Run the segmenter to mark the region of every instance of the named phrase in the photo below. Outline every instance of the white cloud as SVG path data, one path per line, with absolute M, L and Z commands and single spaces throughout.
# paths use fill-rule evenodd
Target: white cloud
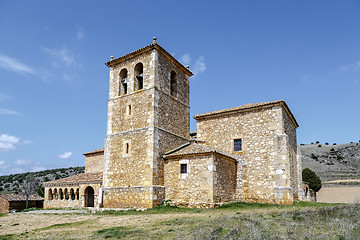
M 46 170 L 46 168 L 39 166 L 35 166 L 29 171 L 34 172 L 42 171 Z
M 14 150 L 17 148 L 13 145 L 15 144 L 7 143 L 0 142 L 0 150 L 7 151 Z
M 84 29 L 80 27 L 79 27 L 77 31 L 77 37 L 78 39 L 82 39 L 84 37 L 85 33 Z
M 56 58 L 53 63 L 55 65 L 53 66 L 58 66 L 57 60 L 59 60 L 63 62 L 68 66 L 76 66 L 77 64 L 74 56 L 70 50 L 68 48 L 64 47 L 63 48 L 58 50 L 56 49 L 52 49 L 44 47 L 42 47 L 42 50 L 47 53 L 51 55 Z
M 32 144 L 34 142 L 30 140 L 25 140 L 24 139 L 23 144 Z
M 14 136 L 11 136 L 7 134 L 1 134 L 0 137 L 0 150 L 7 151 L 14 150 L 16 149 L 15 144 L 17 144 L 20 140 L 20 139 Z
M 345 65 L 340 68 L 341 71 L 353 70 L 356 71 L 360 70 L 360 61 L 358 61 L 352 64 L 346 65 Z
M 72 152 L 64 152 L 64 153 L 57 156 L 59 159 L 68 159 L 72 154 Z
M 5 161 L 0 161 L 0 169 L 7 169 L 11 166 L 8 164 L 7 165 Z
M 0 108 L 0 114 L 7 115 L 15 115 L 19 116 L 21 115 L 17 112 L 13 110 L 2 108 Z
M 194 74 L 195 75 L 199 74 L 200 72 L 204 72 L 206 69 L 206 65 L 204 60 L 204 56 L 201 56 L 196 60 L 194 68 L 193 67 L 192 71 Z
M 15 165 L 19 166 L 28 165 L 29 165 L 33 162 L 31 160 L 27 160 L 19 159 L 20 160 L 16 160 L 14 163 Z
M 180 62 L 185 66 L 189 65 L 191 60 L 191 58 L 189 54 L 184 54 L 184 55 L 180 57 Z
M 14 136 L 11 136 L 7 134 L 1 134 L 0 137 L 0 142 L 5 142 L 14 143 L 12 144 L 18 143 L 20 139 Z
M 5 55 L 0 54 L 0 68 L 1 68 L 19 73 L 35 74 L 35 70 L 29 66 L 23 63 L 22 63 L 16 59 L 10 57 Z

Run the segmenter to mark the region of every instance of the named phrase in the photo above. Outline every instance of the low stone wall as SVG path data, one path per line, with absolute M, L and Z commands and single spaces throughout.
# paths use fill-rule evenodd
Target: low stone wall
M 44 209 L 55 208 L 80 208 L 81 206 L 81 200 L 68 200 L 64 199 L 62 200 L 50 200 L 44 201 Z

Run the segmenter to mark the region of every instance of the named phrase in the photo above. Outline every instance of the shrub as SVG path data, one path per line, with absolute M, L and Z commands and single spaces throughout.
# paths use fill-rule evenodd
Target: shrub
M 320 145 L 318 145 L 318 147 L 323 147 Z
M 318 160 L 318 158 L 313 152 L 311 155 L 312 160 L 313 159 Z
M 316 140 L 316 144 L 319 144 L 321 142 L 317 141 Z
M 345 158 L 341 156 L 342 155 L 337 155 L 337 160 L 343 160 Z
M 336 150 L 333 148 L 330 149 L 331 153 L 332 152 Z
M 44 189 L 45 191 L 44 186 L 40 185 L 37 190 L 37 194 L 42 197 L 44 197 Z
M 309 183 L 309 188 L 317 192 L 321 189 L 322 185 L 322 183 L 320 179 L 316 174 L 316 173 L 308 168 L 304 168 L 302 172 L 302 180 Z
M 333 145 L 338 145 L 335 143 L 333 143 Z
M 325 145 L 329 145 L 328 141 L 327 143 L 326 141 Z

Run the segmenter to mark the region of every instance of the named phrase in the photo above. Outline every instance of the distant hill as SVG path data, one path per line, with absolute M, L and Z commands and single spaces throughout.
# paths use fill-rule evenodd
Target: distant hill
M 315 144 L 305 145 L 300 145 L 299 148 L 301 152 L 302 156 L 302 168 L 309 168 L 315 172 L 321 178 L 322 182 L 333 180 L 344 179 L 360 179 L 360 143 L 355 143 L 332 145 L 328 145 L 316 143 Z
M 0 193 L 10 193 L 8 192 L 17 193 L 20 191 L 19 188 L 20 184 L 23 182 L 27 175 L 32 175 L 33 177 L 38 179 L 40 183 L 54 180 L 67 177 L 74 175 L 76 175 L 84 172 L 84 167 L 72 167 L 68 168 L 63 168 L 47 170 L 36 172 L 30 172 L 0 176 Z

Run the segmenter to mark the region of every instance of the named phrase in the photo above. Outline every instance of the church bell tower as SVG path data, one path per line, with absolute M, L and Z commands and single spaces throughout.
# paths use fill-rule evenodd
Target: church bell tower
M 189 137 L 190 125 L 189 90 L 189 79 L 193 74 L 158 44 L 155 37 L 153 43 L 147 46 L 116 59 L 111 58 L 106 64 L 110 69 L 109 94 L 107 124 L 107 133 L 105 141 L 103 185 L 103 206 L 111 208 L 149 208 L 154 207 L 162 202 L 165 194 L 164 183 L 164 166 L 162 154 L 187 142 Z

